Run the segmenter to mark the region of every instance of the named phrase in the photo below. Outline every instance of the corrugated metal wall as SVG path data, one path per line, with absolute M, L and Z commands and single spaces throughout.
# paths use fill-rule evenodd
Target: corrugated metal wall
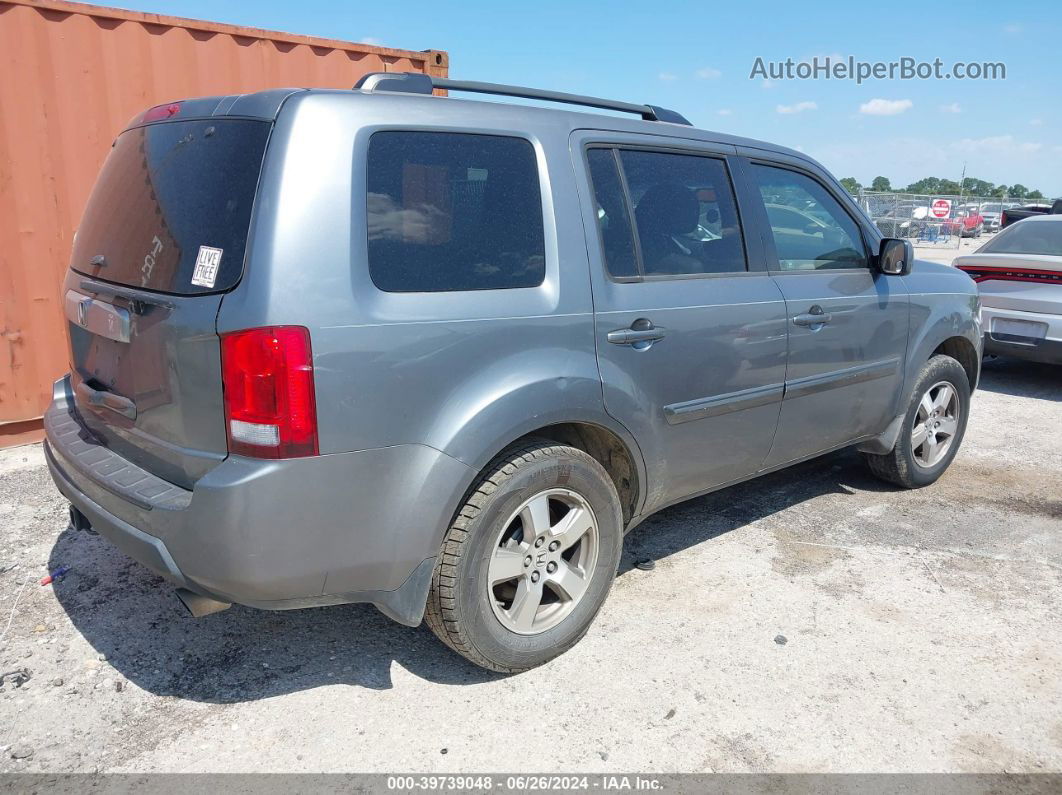
M 115 135 L 136 113 L 150 106 L 178 98 L 250 92 L 278 86 L 350 88 L 362 74 L 374 71 L 417 71 L 446 76 L 449 56 L 443 51 L 414 52 L 51 0 L 0 0 L 0 447 L 39 437 L 39 420 L 49 399 L 51 382 L 68 368 L 58 287 L 68 262 L 73 234 L 98 171 Z

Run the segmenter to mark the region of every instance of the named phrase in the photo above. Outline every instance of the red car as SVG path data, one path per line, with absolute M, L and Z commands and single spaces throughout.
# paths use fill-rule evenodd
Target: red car
M 984 219 L 978 207 L 963 207 L 954 211 L 951 217 L 943 222 L 942 231 L 962 237 L 980 237 L 984 228 Z

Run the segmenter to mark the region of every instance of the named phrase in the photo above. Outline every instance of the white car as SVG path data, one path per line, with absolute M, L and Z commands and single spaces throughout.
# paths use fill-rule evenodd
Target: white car
M 978 284 L 982 302 L 982 320 L 985 336 L 984 353 L 1012 356 L 1035 361 L 1062 364 L 1062 215 L 1045 215 L 1027 218 L 1007 227 L 974 253 L 957 257 L 952 264 L 971 276 Z

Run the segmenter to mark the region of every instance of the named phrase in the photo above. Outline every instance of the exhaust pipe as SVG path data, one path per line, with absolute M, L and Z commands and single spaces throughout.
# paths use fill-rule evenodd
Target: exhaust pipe
M 87 517 L 82 513 L 73 504 L 69 504 L 69 520 L 71 528 L 76 531 L 86 531 L 94 533 Z
M 184 588 L 177 588 L 176 594 L 184 606 L 194 618 L 200 618 L 215 613 L 223 611 L 231 607 L 231 603 L 220 602 L 193 592 Z

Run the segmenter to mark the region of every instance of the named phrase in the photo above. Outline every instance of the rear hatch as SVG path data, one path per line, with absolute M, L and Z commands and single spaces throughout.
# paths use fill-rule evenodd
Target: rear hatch
M 224 292 L 234 287 L 242 276 L 250 217 L 272 122 L 239 118 L 180 119 L 180 103 L 164 106 L 160 115 L 174 119 L 130 128 L 117 138 L 96 183 L 75 239 L 64 299 L 71 347 L 71 378 L 76 404 L 86 426 L 100 441 L 125 458 L 171 482 L 187 488 L 227 455 L 219 342 L 215 323 Z

